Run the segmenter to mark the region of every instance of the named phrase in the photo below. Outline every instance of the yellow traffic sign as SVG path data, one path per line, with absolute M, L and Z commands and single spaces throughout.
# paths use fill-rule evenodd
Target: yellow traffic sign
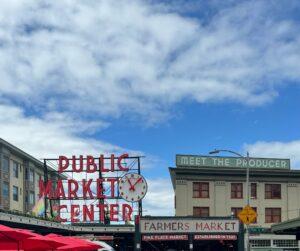
M 248 225 L 256 220 L 257 216 L 257 214 L 253 208 L 252 208 L 248 205 L 244 207 L 242 211 L 238 214 L 238 218 L 245 224 Z

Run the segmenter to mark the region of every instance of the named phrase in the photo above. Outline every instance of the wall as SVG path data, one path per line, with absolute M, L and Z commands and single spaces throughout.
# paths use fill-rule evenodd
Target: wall
M 231 182 L 225 181 L 213 181 L 196 179 L 198 180 L 177 180 L 176 183 L 175 193 L 176 197 L 176 211 L 175 209 L 176 216 L 184 216 L 193 215 L 193 207 L 210 207 L 210 216 L 231 216 L 231 207 L 245 207 L 247 200 L 246 201 L 247 194 L 245 181 L 243 184 L 243 199 L 231 199 Z M 252 225 L 268 227 L 272 224 L 265 223 L 265 207 L 281 207 L 281 220 L 283 221 L 297 217 L 299 217 L 300 199 L 300 184 L 283 182 L 281 185 L 281 199 L 265 199 L 265 183 L 269 184 L 273 182 L 254 182 L 257 184 L 257 199 L 250 199 L 250 205 L 257 208 L 258 218 L 257 223 Z M 193 198 L 193 181 L 198 181 L 209 182 L 209 198 Z M 243 182 L 241 181 L 233 181 L 236 182 Z M 274 183 L 278 184 L 278 182 L 274 182 Z
M 24 173 L 23 161 L 22 159 L 12 154 L 10 156 L 10 210 L 14 210 L 18 211 L 23 212 L 23 200 L 24 196 L 23 171 Z M 14 177 L 13 166 L 14 161 L 21 165 L 21 169 L 19 165 L 18 167 L 18 178 Z M 14 186 L 18 188 L 18 201 L 15 201 L 13 198 L 13 188 Z

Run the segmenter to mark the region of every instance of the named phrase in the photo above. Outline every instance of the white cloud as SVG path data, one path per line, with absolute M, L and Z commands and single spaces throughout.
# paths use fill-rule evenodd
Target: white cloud
M 244 147 L 245 151 L 249 151 L 249 155 L 256 157 L 267 157 L 271 158 L 275 157 L 282 158 L 290 158 L 291 160 L 291 168 L 295 168 L 299 169 L 300 167 L 300 140 L 296 140 L 294 141 L 287 142 L 273 141 L 260 141 L 256 142 L 253 144 L 246 144 Z
M 172 186 L 171 179 L 158 178 L 156 179 L 151 179 L 147 180 L 148 186 L 148 191 L 143 205 L 144 215 L 150 215 L 161 216 L 168 215 L 172 216 L 175 215 L 174 208 L 174 192 Z
M 43 119 L 32 116 L 26 116 L 22 110 L 16 106 L 4 105 L 0 105 L 0 127 L 1 137 L 11 143 L 37 158 L 57 157 L 64 154 L 68 156 L 75 154 L 77 155 L 82 154 L 117 153 L 129 151 L 127 149 L 101 141 L 77 136 L 77 133 L 87 130 L 99 130 L 104 125 L 100 122 L 86 123 L 82 121 L 78 120 L 75 121 L 62 114 L 46 114 Z
M 193 100 L 197 102 L 209 102 L 232 101 L 250 105 L 260 105 L 271 100 L 277 95 L 276 85 L 287 80 L 299 80 L 300 53 L 298 23 L 291 19 L 283 20 L 267 13 L 272 13 L 275 4 L 270 6 L 265 2 L 255 1 L 236 4 L 229 8 L 224 8 L 208 19 L 204 25 L 201 20 L 193 19 L 170 12 L 161 5 L 152 6 L 144 1 L 63 1 L 1 1 L 0 6 L 0 77 L 0 97 L 12 100 L 17 100 L 27 108 L 45 112 L 59 111 L 63 109 L 75 116 L 86 117 L 92 115 L 100 117 L 127 115 L 140 116 L 150 124 L 171 117 L 170 109 L 174 104 L 186 100 Z
M 98 140 L 90 138 L 77 137 L 77 133 L 87 129 L 89 130 L 93 127 L 101 128 L 102 124 L 86 124 L 81 121 L 75 121 L 60 114 L 46 114 L 44 118 L 37 118 L 33 116 L 26 116 L 21 109 L 15 106 L 5 105 L 0 105 L 0 127 L 1 137 L 18 147 L 29 154 L 39 159 L 46 158 L 56 158 L 60 155 L 72 156 L 73 154 L 78 155 L 85 155 L 89 154 L 94 155 L 102 154 L 121 153 L 127 152 L 131 155 L 146 155 L 141 152 L 130 150 Z M 161 215 L 170 214 L 173 204 L 171 182 L 169 179 L 164 180 L 160 178 L 153 178 L 149 180 L 149 191 L 145 200 L 145 213 L 153 215 Z M 151 156 L 147 156 L 148 158 L 142 159 L 143 168 L 151 168 L 162 160 Z M 82 176 L 73 176 L 79 178 Z

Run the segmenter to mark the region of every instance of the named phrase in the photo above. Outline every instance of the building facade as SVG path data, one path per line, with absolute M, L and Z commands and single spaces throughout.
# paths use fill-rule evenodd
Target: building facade
M 39 180 L 44 178 L 44 164 L 40 161 L 8 142 L 0 138 L 0 186 L 1 190 L 0 197 L 0 209 L 14 211 L 22 213 L 30 213 L 38 198 L 39 190 Z M 48 177 L 54 179 L 57 175 L 49 172 Z
M 178 155 L 176 159 L 176 168 L 169 168 L 175 195 L 175 212 L 176 216 L 195 216 L 199 217 L 222 216 L 237 216 L 238 214 L 247 203 L 246 170 L 245 159 L 241 158 L 229 158 L 198 156 L 186 156 Z M 289 160 L 281 159 L 253 159 L 251 168 L 250 166 L 249 187 L 250 205 L 257 213 L 257 219 L 249 226 L 254 229 L 262 229 L 265 231 L 270 228 L 272 224 L 292 219 L 300 216 L 300 171 L 290 169 Z M 256 236 L 252 242 L 259 243 Z M 294 240 L 290 235 L 288 238 Z M 257 162 L 259 167 L 255 166 Z

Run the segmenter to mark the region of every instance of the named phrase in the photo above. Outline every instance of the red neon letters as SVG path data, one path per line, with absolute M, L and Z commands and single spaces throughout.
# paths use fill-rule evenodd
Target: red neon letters
M 100 157 L 99 158 L 95 158 L 91 155 L 87 155 L 85 159 L 81 154 L 78 159 L 76 156 L 72 156 L 71 160 L 65 156 L 59 156 L 59 160 L 58 169 L 59 173 L 61 173 L 67 170 L 69 170 L 78 173 L 85 171 L 88 173 L 92 173 L 96 172 L 100 170 L 102 173 L 109 172 L 114 172 L 115 170 L 124 171 L 128 171 L 128 168 L 127 168 L 122 165 L 122 161 L 126 158 L 128 158 L 128 154 L 124 154 L 118 157 L 117 158 L 117 169 L 115 166 L 115 158 L 114 154 L 111 154 L 110 158 L 110 162 L 109 166 L 105 166 L 105 159 L 104 155 L 100 155 Z M 72 169 L 67 169 L 71 166 Z
M 65 156 L 60 156 L 58 160 L 58 171 L 60 174 L 68 172 L 83 173 L 89 173 L 89 174 L 101 172 L 102 174 L 110 172 L 109 178 L 83 179 L 67 179 L 49 180 L 45 182 L 42 180 L 39 181 L 39 197 L 43 197 L 54 200 L 64 200 L 85 199 L 89 200 L 102 199 L 117 199 L 117 191 L 114 190 L 120 178 L 114 177 L 110 174 L 116 171 L 121 171 L 125 172 L 129 170 L 123 163 L 125 159 L 129 157 L 128 154 L 123 154 L 118 157 L 112 154 L 108 158 L 103 155 L 96 158 L 90 155 L 83 157 L 81 154 L 79 157 L 73 156 L 69 158 Z M 71 222 L 90 221 L 98 220 L 103 222 L 105 218 L 109 218 L 111 221 L 115 221 L 124 220 L 122 221 L 132 220 L 133 209 L 130 205 L 125 203 L 117 204 L 106 204 L 104 203 L 84 205 L 71 203 L 70 205 L 59 205 L 57 208 L 58 214 L 57 219 L 62 222 L 66 222 L 67 220 L 64 213 L 70 212 L 70 218 Z M 108 188 L 107 192 L 104 190 Z

